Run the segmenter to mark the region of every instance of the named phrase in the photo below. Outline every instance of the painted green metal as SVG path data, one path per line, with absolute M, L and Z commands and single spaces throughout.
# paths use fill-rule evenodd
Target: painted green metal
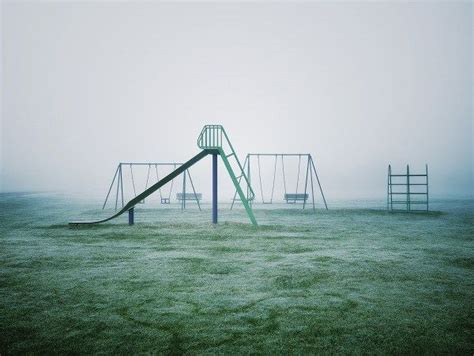
M 245 209 L 249 218 L 253 225 L 258 225 L 249 202 L 255 198 L 255 194 L 251 186 L 248 178 L 244 170 L 226 132 L 222 125 L 205 125 L 197 139 L 198 147 L 202 149 L 214 149 L 218 150 L 221 157 L 228 172 Z M 236 176 L 228 158 L 232 157 L 236 162 L 239 169 L 239 177 Z M 244 180 L 248 190 L 247 197 L 243 191 L 241 185 L 242 177 Z
M 251 187 L 248 179 L 224 129 L 221 125 L 205 125 L 197 140 L 198 146 L 202 151 L 191 159 L 138 195 L 125 204 L 120 211 L 109 217 L 104 219 L 92 221 L 75 221 L 68 223 L 71 225 L 88 225 L 102 223 L 111 220 L 128 211 L 129 213 L 129 221 L 134 222 L 134 212 L 133 207 L 144 199 L 181 174 L 184 173 L 193 165 L 209 154 L 219 154 L 223 160 L 226 168 L 248 214 L 249 218 L 253 225 L 258 225 L 249 203 L 255 196 L 255 194 Z M 228 158 L 233 156 L 238 165 L 241 175 L 237 179 Z M 241 188 L 239 179 L 244 178 L 248 188 L 251 194 L 250 198 L 246 198 Z M 119 171 L 116 172 L 117 179 L 121 180 L 121 165 L 119 165 Z M 230 153 L 226 155 L 226 151 L 223 145 L 227 145 Z M 116 203 L 119 195 L 117 191 Z M 117 190 L 120 188 L 118 184 Z
M 243 205 L 252 224 L 256 226 L 257 224 L 252 208 L 250 206 L 249 201 L 244 194 L 240 185 L 225 154 L 222 149 L 219 149 L 220 154 L 226 168 L 238 193 Z M 244 174 L 244 172 L 242 169 L 242 174 Z M 249 185 L 250 189 L 252 188 Z

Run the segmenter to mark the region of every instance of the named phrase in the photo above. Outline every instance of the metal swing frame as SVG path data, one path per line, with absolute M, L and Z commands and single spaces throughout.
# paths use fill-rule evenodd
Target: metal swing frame
M 156 178 L 158 182 L 160 179 L 158 171 L 158 166 L 171 166 L 173 171 L 184 163 L 176 162 L 120 162 L 117 167 L 104 202 L 102 208 L 104 210 L 106 206 L 113 188 L 116 186 L 115 193 L 115 205 L 114 209 L 116 212 L 121 202 L 121 208 L 124 207 L 123 171 L 125 166 L 129 166 L 134 197 L 137 196 L 136 192 L 135 177 L 134 179 L 133 168 L 135 166 L 148 166 L 147 175 L 145 186 L 145 190 L 147 190 L 150 179 L 151 167 L 155 167 Z M 194 199 L 198 206 L 199 210 L 201 210 L 201 206 L 188 168 L 183 174 L 182 185 L 183 196 L 186 196 L 186 175 L 189 179 L 193 192 Z M 159 191 L 161 204 L 170 204 L 174 183 L 174 178 L 170 184 L 170 188 L 168 196 L 164 196 L 160 187 Z M 181 208 L 182 210 L 186 208 L 186 199 L 181 200 Z M 145 198 L 138 203 L 145 204 Z
M 305 158 L 306 160 L 306 173 L 304 179 L 303 209 L 305 209 L 309 197 L 308 190 L 308 180 L 310 181 L 311 187 L 312 208 L 315 209 L 314 178 L 319 186 L 320 193 L 326 210 L 328 210 L 327 204 L 319 177 L 317 173 L 314 161 L 310 153 L 248 153 L 244 161 L 243 168 L 247 173 L 249 184 L 250 186 L 251 184 L 252 171 L 253 167 L 252 163 L 256 157 L 256 165 L 258 172 L 258 180 L 260 188 L 260 196 L 262 204 L 273 204 L 278 161 L 279 157 L 281 160 L 281 165 L 285 197 L 288 197 L 285 167 L 284 161 L 286 157 L 298 157 L 298 168 L 296 186 L 296 193 L 294 193 L 294 199 L 286 199 L 287 203 L 292 204 L 296 204 L 299 199 L 297 199 L 300 180 L 301 165 Z M 261 175 L 261 168 L 260 157 L 274 157 L 272 188 L 270 198 L 266 200 L 263 191 L 263 181 Z M 231 209 L 232 209 L 236 201 L 239 201 L 236 191 L 232 200 Z

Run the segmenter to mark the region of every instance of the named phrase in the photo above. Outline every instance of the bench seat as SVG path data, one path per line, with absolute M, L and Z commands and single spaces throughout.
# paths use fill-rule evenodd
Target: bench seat
M 197 194 L 191 193 L 185 193 L 183 197 L 183 193 L 177 193 L 176 197 L 178 201 L 186 200 L 187 201 L 194 201 L 198 200 L 198 201 L 202 200 L 202 193 L 195 193 Z
M 284 195 L 284 200 L 288 203 L 293 203 L 297 201 L 304 201 L 308 200 L 309 196 L 309 194 L 301 193 L 288 193 Z

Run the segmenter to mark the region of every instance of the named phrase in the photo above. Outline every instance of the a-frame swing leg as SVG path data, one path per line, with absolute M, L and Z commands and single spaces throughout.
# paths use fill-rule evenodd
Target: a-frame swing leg
M 199 199 L 198 200 L 197 195 L 191 176 L 189 170 L 187 170 L 188 177 L 190 181 L 192 189 L 193 189 L 193 193 L 197 204 L 200 211 L 202 210 L 200 206 Z
M 310 172 L 311 187 L 312 195 L 312 204 L 314 213 L 316 211 L 315 207 L 314 190 L 313 177 L 313 173 L 311 169 Z
M 232 210 L 236 200 L 238 192 L 236 190 L 233 197 L 231 205 L 230 210 Z M 244 172 L 246 167 L 246 166 L 249 162 L 249 155 L 247 155 L 244 162 L 243 167 Z M 248 199 L 250 194 L 249 189 L 249 185 L 247 185 L 246 189 L 247 197 L 247 201 Z M 242 179 L 242 175 L 238 180 L 239 186 Z M 249 174 L 250 174 L 250 170 L 248 165 L 248 174 Z M 250 183 L 250 176 L 248 175 L 249 178 L 248 177 Z
M 311 157 L 311 165 L 314 171 L 316 179 L 318 183 L 323 200 L 323 201 L 325 205 L 326 210 L 328 210 L 327 203 L 321 186 L 319 178 L 317 174 L 317 173 L 313 159 Z
M 107 194 L 103 205 L 102 209 L 105 209 L 106 204 L 108 200 L 109 196 L 115 181 L 118 174 L 119 167 L 117 165 L 117 169 L 116 170 L 112 181 Z
M 309 171 L 310 161 L 309 154 L 308 156 L 307 163 L 307 167 L 305 179 L 304 197 L 303 200 L 303 209 L 305 209 L 306 203 L 307 186 L 308 182 L 308 175 Z
M 121 195 L 122 209 L 124 206 L 124 198 L 123 183 L 122 166 L 120 166 L 120 183 L 121 191 Z
M 251 191 L 251 168 L 250 163 L 251 165 L 250 156 L 251 155 L 247 155 L 248 159 L 247 166 L 247 176 L 248 180 L 247 189 L 247 195 L 246 197 L 249 202 L 249 203 L 251 207 L 253 203 L 253 199 L 251 200 L 250 201 Z M 243 171 L 245 171 L 244 169 Z
M 120 181 L 122 177 L 121 172 L 121 164 L 120 162 L 118 169 L 117 187 L 116 192 L 115 207 L 115 211 L 117 210 L 118 200 L 119 197 Z

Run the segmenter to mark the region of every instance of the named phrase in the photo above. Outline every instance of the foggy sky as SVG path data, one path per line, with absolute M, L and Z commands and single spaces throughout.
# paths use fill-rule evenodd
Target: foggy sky
M 430 168 L 430 190 L 433 196 L 473 196 L 472 7 L 471 2 L 449 3 L 411 2 L 385 3 L 208 3 L 44 2 L 40 3 L 2 2 L 2 77 L 1 170 L 0 191 L 48 190 L 105 194 L 116 166 L 119 161 L 185 161 L 198 153 L 196 139 L 204 123 L 222 123 L 242 159 L 247 152 L 308 152 L 313 154 L 328 200 L 334 197 L 385 197 L 387 164 L 401 172 L 408 163 L 413 171 L 422 171 L 426 162 Z M 192 170 L 199 191 L 208 197 L 210 189 L 210 164 L 207 160 Z M 229 199 L 230 182 L 221 165 L 222 199 Z

